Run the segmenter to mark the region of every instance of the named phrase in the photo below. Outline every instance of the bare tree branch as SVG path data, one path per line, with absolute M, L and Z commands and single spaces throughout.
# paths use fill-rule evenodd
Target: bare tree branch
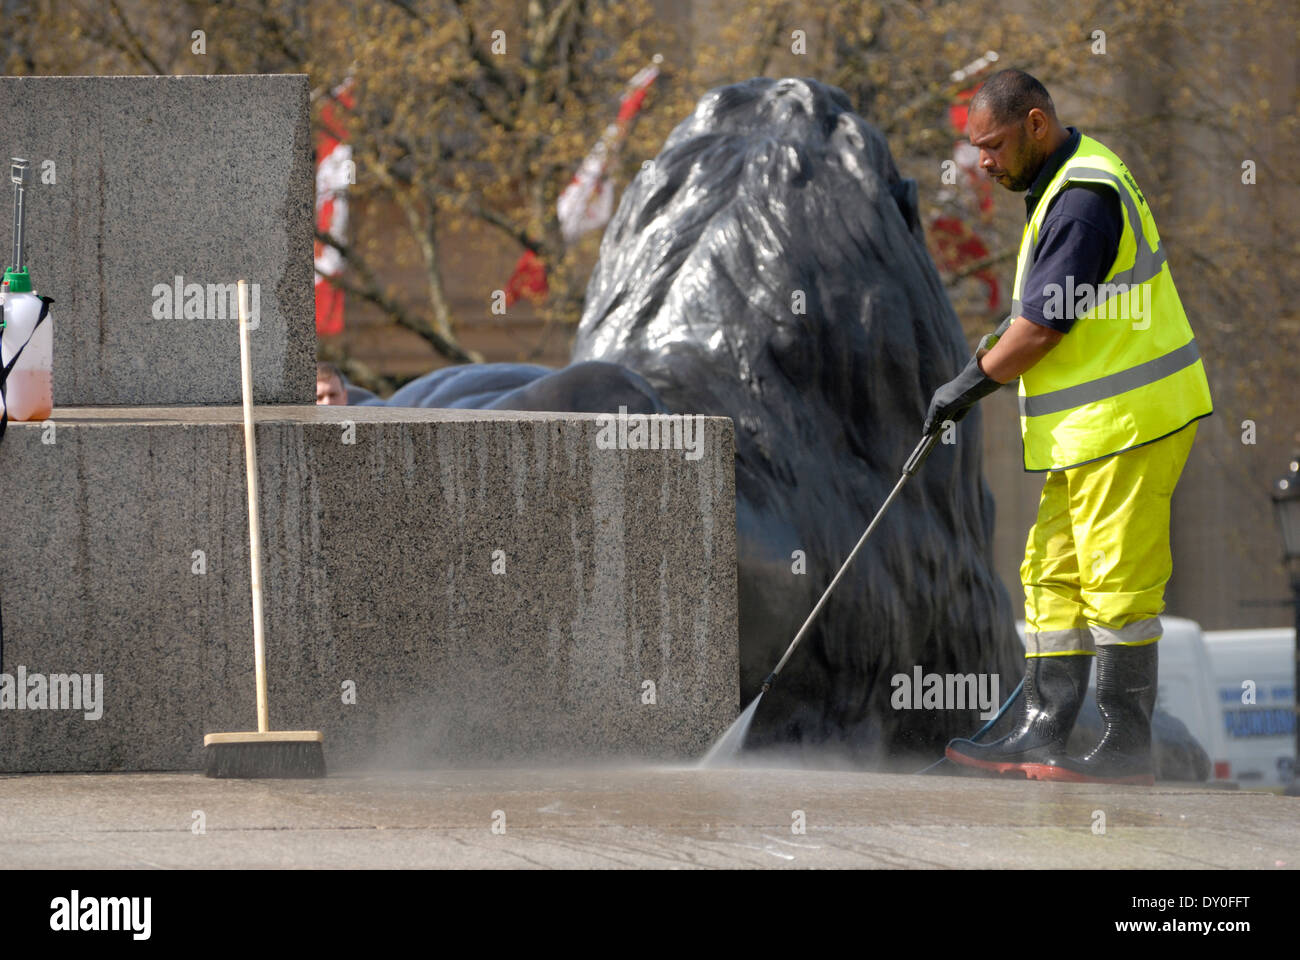
M 370 269 L 350 247 L 317 229 L 315 233 L 315 239 L 332 247 L 356 270 L 364 285 L 358 286 L 340 277 L 329 277 L 329 281 L 345 292 L 371 303 L 389 315 L 394 321 L 418 334 L 428 341 L 438 353 L 458 362 L 483 362 L 481 354 L 463 347 L 458 343 L 442 336 L 427 323 L 411 315 L 404 306 L 384 293 Z
M 517 93 L 509 79 L 479 46 L 471 17 L 467 12 L 467 0 L 451 0 L 456 9 L 465 35 L 465 46 L 474 62 L 478 63 L 488 78 L 502 91 L 508 95 Z
M 109 0 L 109 7 L 117 20 L 126 39 L 125 45 L 118 43 L 118 48 L 144 63 L 158 75 L 164 75 L 168 72 L 161 67 L 157 61 L 146 49 L 127 19 L 117 0 Z
M 1010 260 L 1016 256 L 1018 251 L 1013 248 L 987 257 L 954 271 L 943 273 L 943 279 L 947 285 L 961 280 Z
M 575 7 L 575 0 L 562 0 L 551 13 L 550 17 L 541 24 L 540 31 L 534 41 L 534 49 L 546 51 L 552 47 L 565 20 Z
M 413 5 L 407 0 L 387 0 L 391 5 L 397 8 L 422 25 L 428 28 L 433 26 L 424 15 L 413 7 Z

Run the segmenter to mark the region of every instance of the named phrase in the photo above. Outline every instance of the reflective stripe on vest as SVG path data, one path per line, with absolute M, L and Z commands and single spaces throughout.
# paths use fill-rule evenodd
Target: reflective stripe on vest
M 1019 396 L 1020 416 L 1039 416 L 1059 412 L 1127 392 L 1138 387 L 1160 380 L 1196 362 L 1200 356 L 1195 339 L 1183 346 L 1155 359 L 1116 373 L 1070 387 L 1031 396 Z

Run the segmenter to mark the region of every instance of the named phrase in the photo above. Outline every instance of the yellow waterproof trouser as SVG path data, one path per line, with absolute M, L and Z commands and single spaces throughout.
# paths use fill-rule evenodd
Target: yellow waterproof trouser
M 1158 616 L 1164 609 L 1164 589 L 1173 569 L 1170 548 L 1170 500 L 1194 440 L 1197 426 L 1195 422 L 1168 437 L 1088 464 L 1047 474 L 1035 523 L 1029 534 L 1021 574 L 1026 596 L 1026 657 L 1094 654 L 1096 645 L 1116 644 L 1139 645 L 1157 642 L 1164 631 Z

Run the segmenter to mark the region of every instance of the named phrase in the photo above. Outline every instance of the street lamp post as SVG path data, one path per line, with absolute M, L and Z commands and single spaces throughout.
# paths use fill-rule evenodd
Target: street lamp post
M 1276 481 L 1272 494 L 1277 518 L 1283 541 L 1285 558 L 1292 590 L 1296 627 L 1294 710 L 1296 745 L 1296 751 L 1292 766 L 1292 779 L 1285 791 L 1286 796 L 1300 796 L 1300 453 L 1290 460 L 1288 474 Z

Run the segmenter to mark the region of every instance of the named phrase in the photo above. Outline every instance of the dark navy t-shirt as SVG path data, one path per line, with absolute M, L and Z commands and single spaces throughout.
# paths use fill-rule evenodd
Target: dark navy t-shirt
M 1040 226 L 1034 264 L 1026 277 L 1020 314 L 1030 321 L 1067 334 L 1074 324 L 1074 304 L 1063 294 L 1069 290 L 1066 277 L 1072 277 L 1075 292 L 1084 284 L 1101 285 L 1113 265 L 1122 233 L 1120 198 L 1115 189 L 1101 184 L 1075 183 L 1059 191 Z M 1070 138 L 1048 160 L 1026 196 L 1027 217 L 1031 217 L 1046 187 L 1062 166 L 1078 149 L 1081 134 L 1069 126 Z M 1063 291 L 1058 294 L 1051 310 L 1046 309 L 1052 291 L 1046 289 L 1054 283 Z

